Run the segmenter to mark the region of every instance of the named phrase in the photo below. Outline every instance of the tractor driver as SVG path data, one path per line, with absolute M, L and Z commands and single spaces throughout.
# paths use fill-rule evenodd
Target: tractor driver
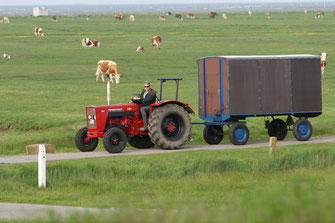
M 146 81 L 144 84 L 144 88 L 142 92 L 141 93 L 140 97 L 132 97 L 131 100 L 137 104 L 142 104 L 142 106 L 140 109 L 144 125 L 144 127 L 139 129 L 140 131 L 144 131 L 148 130 L 148 122 L 147 115 L 150 109 L 150 105 L 156 101 L 156 91 L 153 90 L 149 81 Z

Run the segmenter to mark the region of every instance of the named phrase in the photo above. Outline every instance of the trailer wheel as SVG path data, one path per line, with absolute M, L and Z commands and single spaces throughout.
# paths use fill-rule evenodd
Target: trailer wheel
M 232 144 L 233 143 L 235 145 L 245 145 L 248 140 L 249 136 L 249 132 L 248 128 L 245 124 L 241 123 L 233 123 L 229 130 L 229 138 Z
M 128 139 L 128 143 L 132 146 L 139 149 L 150 148 L 154 147 L 154 143 L 152 143 L 150 137 L 147 135 L 136 135 L 134 136 L 130 136 Z
M 209 125 L 205 127 L 203 131 L 203 136 L 205 140 L 208 144 L 218 144 L 222 141 L 223 137 L 223 130 L 222 126 L 216 125 Z
M 126 135 L 120 128 L 114 127 L 106 131 L 103 137 L 103 144 L 105 149 L 110 153 L 118 153 L 122 152 L 126 145 L 127 139 Z
M 287 133 L 287 126 L 285 122 L 283 120 L 279 119 L 275 119 L 271 121 L 268 130 L 268 135 L 271 137 L 277 137 L 278 140 L 282 140 L 286 137 Z
M 309 139 L 312 135 L 312 126 L 310 122 L 308 120 L 304 119 L 300 119 L 294 123 L 293 128 L 293 134 L 296 139 L 300 141 L 305 141 L 309 140 Z
M 77 133 L 75 137 L 75 143 L 78 149 L 83 152 L 89 152 L 95 150 L 98 144 L 98 138 L 88 138 L 87 135 L 88 130 L 87 127 L 83 127 L 85 128 L 81 128 Z
M 190 118 L 188 114 L 183 107 L 176 104 L 169 104 L 164 106 L 156 108 L 151 114 L 149 122 L 149 135 L 153 143 L 157 146 L 163 149 L 178 149 L 188 141 L 190 137 L 191 131 L 191 122 Z

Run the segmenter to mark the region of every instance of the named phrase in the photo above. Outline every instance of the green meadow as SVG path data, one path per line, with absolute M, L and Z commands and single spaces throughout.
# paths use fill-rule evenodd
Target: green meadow
M 314 128 L 313 136 L 326 136 L 335 134 L 335 111 L 334 48 L 333 40 L 335 20 L 330 12 L 322 19 L 314 19 L 315 12 L 305 15 L 301 12 L 273 12 L 270 19 L 266 19 L 263 12 L 255 12 L 250 18 L 245 11 L 240 13 L 229 13 L 227 21 L 221 18 L 210 19 L 207 14 L 196 14 L 196 19 L 187 19 L 184 14 L 184 21 L 178 21 L 172 16 L 167 16 L 167 21 L 159 21 L 158 14 L 135 14 L 136 22 L 114 20 L 113 15 L 94 15 L 89 22 L 84 15 L 68 16 L 59 16 L 58 23 L 52 22 L 51 17 L 41 17 L 23 16 L 11 17 L 11 24 L 0 24 L 0 53 L 8 53 L 12 60 L 0 60 L 0 139 L 0 155 L 24 154 L 26 145 L 38 143 L 55 143 L 57 152 L 77 151 L 74 144 L 74 137 L 78 129 L 85 124 L 85 106 L 106 104 L 106 83 L 95 83 L 95 72 L 97 62 L 102 59 L 108 59 L 116 61 L 122 76 L 120 85 L 112 84 L 112 103 L 123 103 L 129 101 L 131 96 L 140 92 L 146 80 L 152 81 L 154 89 L 159 90 L 158 78 L 166 78 L 181 77 L 179 100 L 191 105 L 197 115 L 191 115 L 192 122 L 202 122 L 197 116 L 198 110 L 197 59 L 205 56 L 228 55 L 317 54 L 323 52 L 329 53 L 325 75 L 322 85 L 323 93 L 323 114 L 319 117 L 310 120 Z M 268 138 L 267 131 L 264 127 L 264 118 L 248 118 L 247 122 L 250 132 L 250 140 L 264 140 Z M 205 144 L 202 135 L 203 126 L 192 126 L 192 144 Z M 84 36 L 101 41 L 101 48 L 83 48 L 80 41 Z M 173 99 L 175 95 L 175 83 L 164 83 L 163 99 Z M 151 45 L 151 37 L 159 34 L 162 38 L 162 50 L 154 50 Z M 43 28 L 45 37 L 34 37 L 35 26 Z M 135 52 L 138 45 L 144 45 L 145 52 Z M 12 124 L 11 130 L 3 130 L 7 124 Z M 224 142 L 228 142 L 228 137 L 224 137 Z M 100 142 L 98 149 L 103 149 Z M 290 132 L 287 137 L 293 137 Z M 224 131 L 229 131 L 225 126 Z
M 32 222 L 334 222 L 335 194 L 334 190 L 335 182 L 335 143 L 328 144 L 304 145 L 278 147 L 275 156 L 269 157 L 268 148 L 216 151 L 196 151 L 154 155 L 116 157 L 47 162 L 47 189 L 41 189 L 37 188 L 37 163 L 5 165 L 0 168 L 0 202 L 13 202 L 109 208 L 117 208 L 115 212 L 111 211 L 97 216 L 73 214 L 64 220 L 51 214 L 50 219 L 35 220 Z

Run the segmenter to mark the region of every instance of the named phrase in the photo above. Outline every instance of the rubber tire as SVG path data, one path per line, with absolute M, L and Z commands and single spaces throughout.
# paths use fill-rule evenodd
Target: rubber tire
M 148 128 L 150 137 L 152 142 L 158 147 L 162 149 L 169 149 L 171 150 L 180 148 L 183 145 L 190 139 L 191 129 L 191 120 L 186 110 L 182 106 L 175 104 L 168 104 L 161 107 L 156 108 L 151 114 Z M 169 118 L 171 118 L 174 117 L 176 122 L 174 123 L 178 124 L 177 130 L 175 136 L 170 136 L 166 134 L 167 129 L 163 126 Z
M 233 123 L 229 130 L 229 138 L 232 144 L 237 145 L 245 145 L 248 140 L 249 136 L 249 132 L 248 128 L 245 124 L 241 123 Z M 245 134 L 243 138 L 241 139 L 236 138 L 236 134 L 238 134 L 239 133 L 235 131 L 240 131 L 242 130 L 244 134 Z
M 151 148 L 154 147 L 154 143 L 152 142 L 150 137 L 147 135 L 134 135 L 136 136 L 132 136 L 128 137 L 128 143 L 132 146 L 139 149 Z
M 304 119 L 300 119 L 294 123 L 293 128 L 293 134 L 295 138 L 299 141 L 305 141 L 309 140 L 312 135 L 313 129 L 311 124 L 308 120 Z M 303 128 L 303 126 L 308 127 L 306 134 L 302 135 L 301 132 L 304 129 L 300 129 L 300 132 L 299 129 L 300 128 Z
M 87 127 L 82 127 L 77 133 L 75 137 L 75 143 L 78 149 L 82 152 L 90 152 L 95 150 L 97 146 L 99 141 L 98 138 L 91 138 L 89 142 L 87 143 L 84 142 L 84 139 L 87 135 L 88 130 Z
M 110 153 L 119 153 L 123 151 L 126 145 L 127 141 L 127 137 L 125 133 L 121 129 L 117 127 L 113 127 L 106 131 L 103 137 L 103 144 L 105 149 Z M 118 138 L 119 142 L 115 145 L 113 144 L 112 139 L 114 136 Z
M 218 125 L 209 125 L 205 127 L 203 131 L 203 136 L 206 142 L 211 145 L 215 144 L 219 144 L 222 141 L 223 137 L 223 130 L 222 126 Z
M 277 140 L 284 140 L 287 135 L 287 123 L 280 119 L 275 119 L 270 122 L 268 130 L 268 135 L 271 137 L 277 137 Z

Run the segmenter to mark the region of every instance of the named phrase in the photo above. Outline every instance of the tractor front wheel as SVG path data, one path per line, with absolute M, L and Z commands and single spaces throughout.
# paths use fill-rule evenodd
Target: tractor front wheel
M 89 152 L 95 150 L 98 144 L 98 138 L 88 138 L 87 135 L 88 130 L 87 127 L 83 127 L 85 128 L 81 128 L 77 133 L 75 137 L 75 143 L 78 149 L 83 152 Z
M 123 151 L 126 145 L 127 141 L 127 137 L 125 133 L 119 128 L 118 127 L 114 127 L 106 131 L 103 137 L 103 144 L 105 149 L 110 153 L 119 153 Z
M 153 143 L 157 146 L 163 149 L 178 149 L 188 141 L 190 137 L 191 131 L 191 121 L 189 115 L 183 107 L 176 104 L 169 104 L 164 106 L 156 108 L 151 114 L 149 122 L 149 135 Z

